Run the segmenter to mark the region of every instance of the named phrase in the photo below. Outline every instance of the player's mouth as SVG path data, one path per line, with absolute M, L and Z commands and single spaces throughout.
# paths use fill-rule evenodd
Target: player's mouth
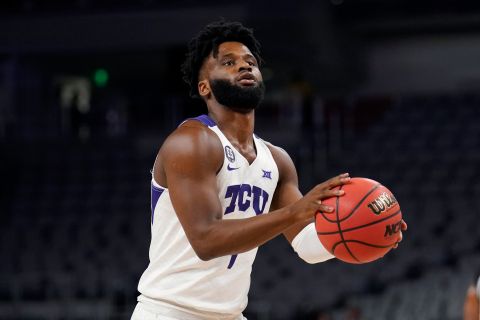
M 244 72 L 237 77 L 236 80 L 239 84 L 247 86 L 252 86 L 256 84 L 256 79 L 254 75 L 248 72 Z

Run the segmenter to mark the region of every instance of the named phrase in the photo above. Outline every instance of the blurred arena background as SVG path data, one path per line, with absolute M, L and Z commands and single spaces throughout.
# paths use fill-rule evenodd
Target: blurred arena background
M 282 237 L 260 248 L 253 270 L 249 304 L 245 314 L 249 320 L 318 319 L 461 319 L 465 291 L 480 267 L 480 17 L 480 2 L 455 0 L 398 0 L 262 1 L 224 2 L 219 1 L 103 0 L 2 0 L 0 10 L 0 319 L 129 319 L 136 301 L 138 280 L 148 262 L 150 203 L 150 168 L 163 138 L 185 118 L 206 112 L 201 102 L 189 99 L 179 71 L 188 40 L 207 23 L 220 17 L 240 21 L 253 28 L 263 47 L 267 97 L 257 114 L 256 131 L 260 136 L 287 149 L 296 163 L 303 191 L 320 181 L 343 171 L 381 181 L 395 193 L 410 228 L 400 248 L 377 262 L 356 266 L 334 261 L 312 266 L 301 262 Z

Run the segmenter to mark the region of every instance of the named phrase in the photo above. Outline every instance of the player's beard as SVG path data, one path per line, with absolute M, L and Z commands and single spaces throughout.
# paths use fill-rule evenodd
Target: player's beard
M 210 83 L 213 94 L 218 102 L 224 106 L 242 112 L 247 112 L 257 108 L 263 100 L 265 92 L 265 87 L 263 81 L 258 82 L 258 85 L 254 86 L 242 86 L 236 85 L 225 79 L 217 79 L 210 81 Z

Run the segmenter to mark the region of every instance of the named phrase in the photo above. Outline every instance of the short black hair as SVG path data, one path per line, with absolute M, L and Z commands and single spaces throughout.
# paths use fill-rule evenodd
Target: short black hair
M 228 22 L 223 19 L 207 25 L 200 31 L 198 35 L 191 40 L 188 45 L 188 51 L 184 62 L 181 67 L 183 75 L 183 80 L 190 86 L 190 97 L 199 97 L 197 86 L 199 72 L 205 59 L 212 51 L 215 58 L 218 53 L 218 47 L 223 43 L 229 41 L 234 41 L 239 42 L 248 47 L 257 60 L 259 66 L 264 62 L 260 55 L 260 44 L 253 34 L 253 29 L 244 27 L 240 22 Z

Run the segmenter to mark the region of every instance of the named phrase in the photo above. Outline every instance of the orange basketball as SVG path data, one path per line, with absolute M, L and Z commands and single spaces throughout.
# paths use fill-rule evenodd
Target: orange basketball
M 317 212 L 315 219 L 316 228 L 319 239 L 325 248 L 339 259 L 349 263 L 359 264 L 373 261 L 382 257 L 393 248 L 400 238 L 402 215 L 399 204 L 391 192 L 384 186 L 373 180 L 365 178 L 352 178 L 351 183 L 336 187 L 345 191 L 345 195 L 324 200 L 323 203 L 336 208 L 332 213 Z

